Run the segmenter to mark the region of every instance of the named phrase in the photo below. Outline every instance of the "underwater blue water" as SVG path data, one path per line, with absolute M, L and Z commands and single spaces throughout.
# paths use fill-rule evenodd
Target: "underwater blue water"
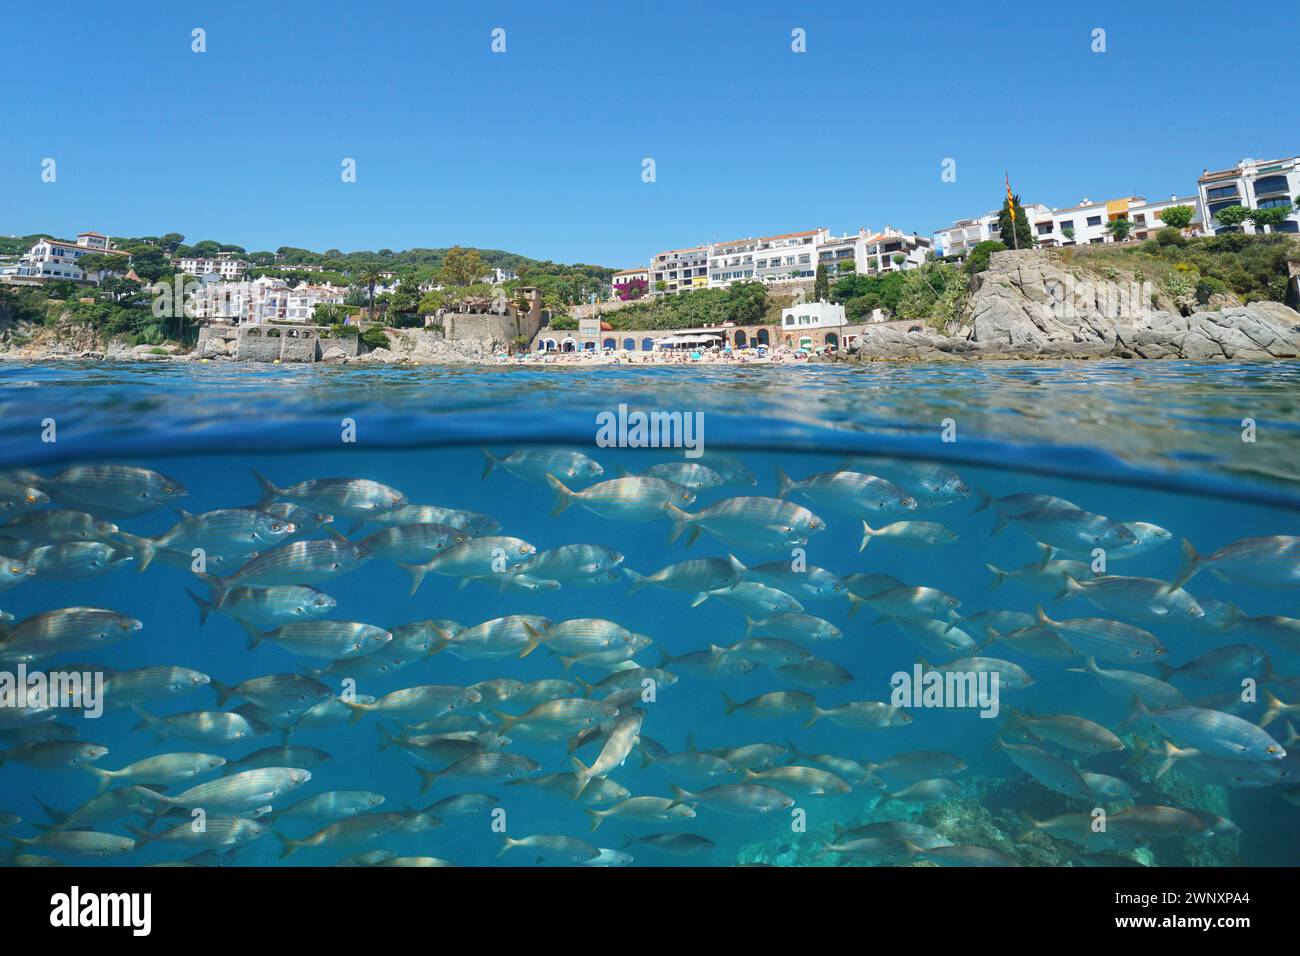
M 1173 579 L 1185 536 L 1202 555 L 1245 537 L 1300 533 L 1292 471 L 1299 414 L 1294 367 L 1187 369 L 1181 378 L 1168 366 L 1122 366 L 1113 370 L 1014 366 L 974 370 L 801 368 L 694 377 L 694 372 L 603 369 L 596 375 L 424 369 L 356 373 L 188 367 L 4 368 L 0 466 L 50 474 L 69 463 L 101 460 L 152 468 L 185 484 L 190 513 L 257 503 L 256 469 L 281 487 L 310 477 L 366 477 L 400 489 L 412 501 L 484 512 L 542 551 L 568 543 L 597 543 L 621 550 L 625 567 L 646 574 L 679 560 L 732 553 L 748 565 L 782 556 L 730 548 L 706 533 L 691 546 L 669 542 L 670 522 L 635 523 L 605 519 L 576 506 L 552 517 L 553 490 L 498 469 L 484 479 L 482 447 L 500 455 L 548 439 L 595 457 L 609 477 L 681 458 L 681 450 L 597 449 L 592 412 L 617 407 L 704 411 L 707 447 L 741 457 L 759 481 L 755 489 L 731 485 L 702 492 L 691 511 L 736 494 L 775 495 L 777 467 L 797 479 L 840 467 L 846 454 L 883 454 L 948 462 L 970 487 L 997 496 L 1029 492 L 1059 496 L 1113 520 L 1152 522 L 1173 532 L 1173 542 L 1111 566 L 1110 572 Z M 875 762 L 909 751 L 948 750 L 967 761 L 958 796 L 945 804 L 876 806 L 880 791 L 866 783 L 839 797 L 798 797 L 807 830 L 793 830 L 789 812 L 743 819 L 698 806 L 694 819 L 655 823 L 609 818 L 593 833 L 583 805 L 533 787 L 443 779 L 421 794 L 415 759 L 397 749 L 378 751 L 380 717 L 294 734 L 291 742 L 321 748 L 332 756 L 288 802 L 326 790 L 364 788 L 385 794 L 385 809 L 419 808 L 454 793 L 480 791 L 499 797 L 511 837 L 559 833 L 618 850 L 632 837 L 678 830 L 706 836 L 717 847 L 696 857 L 675 857 L 632 845 L 633 866 L 838 861 L 820 853 L 833 827 L 890 818 L 940 823 L 961 842 L 973 835 L 1015 842 L 1024 820 L 1091 808 L 1033 783 L 994 746 L 1006 710 L 1083 715 L 1119 732 L 1130 709 L 1088 677 L 995 643 L 985 653 L 1021 664 L 1035 679 L 1030 688 L 1002 693 L 1003 718 L 981 719 L 971 710 L 916 710 L 909 726 L 866 731 L 793 717 L 724 716 L 723 691 L 736 701 L 795 687 L 765 666 L 726 680 L 682 675 L 648 704 L 642 733 L 673 752 L 766 742 Z M 745 637 L 745 615 L 715 599 L 692 608 L 690 594 L 647 588 L 629 597 L 627 583 L 522 594 L 430 574 L 413 597 L 405 573 L 388 561 L 370 560 L 355 572 L 315 585 L 339 601 L 332 618 L 387 626 L 445 617 L 469 626 L 508 614 L 607 618 L 655 640 L 636 660 L 646 665 Z M 74 582 L 33 579 L 0 594 L 0 606 L 16 618 L 67 605 L 110 608 L 143 620 L 143 630 L 122 643 L 58 660 L 123 669 L 169 663 L 198 669 L 225 683 L 320 664 L 267 643 L 248 651 L 244 630 L 220 614 L 202 626 L 185 588 L 202 590 L 188 571 L 156 563 L 143 574 L 127 569 Z M 958 596 L 963 617 L 981 610 L 1031 611 L 1043 601 L 1052 617 L 1110 616 L 1079 598 L 1058 602 L 1011 581 L 993 590 L 987 564 L 1013 570 L 1039 558 L 1038 545 L 1013 527 L 991 538 L 993 516 L 971 498 L 905 517 L 940 522 L 959 537 L 947 547 L 912 551 L 880 539 L 860 552 L 861 522 L 801 501 L 829 524 L 807 547 L 807 562 L 836 573 L 879 572 Z M 1202 806 L 1236 822 L 1239 836 L 1154 841 L 1143 862 L 1281 865 L 1300 863 L 1300 808 L 1283 796 L 1295 783 L 1265 788 L 1218 787 L 1175 770 L 1158 786 L 1128 752 L 1076 759 L 1078 768 L 1114 774 L 1139 788 L 1138 804 Z M 854 675 L 848 685 L 811 691 L 822 708 L 859 700 L 888 701 L 891 676 L 926 655 L 898 629 L 838 598 L 805 606 L 843 630 L 843 639 L 809 647 Z M 521 848 L 497 860 L 502 840 L 488 814 L 447 819 L 430 833 L 390 835 L 353 848 L 301 848 L 285 863 L 326 866 L 362 849 L 435 857 L 460 865 L 534 865 L 537 855 Z M 526 681 L 603 672 L 578 666 L 571 672 L 543 648 L 523 659 L 465 662 L 444 651 L 356 689 L 375 696 L 417 684 L 468 684 L 504 676 Z M 35 799 L 67 811 L 96 795 L 96 782 L 86 772 L 50 773 L 9 761 L 0 767 L 0 808 L 25 820 L 4 832 L 29 838 L 45 816 Z M 167 749 L 212 751 L 231 759 L 280 742 L 278 733 L 226 747 L 175 740 L 158 745 L 129 712 L 94 720 L 59 716 L 111 751 L 98 766 L 116 768 Z M 1251 615 L 1300 616 L 1297 590 L 1248 588 L 1201 573 L 1187 587 L 1203 603 L 1232 602 Z M 1140 622 L 1168 648 L 1174 665 L 1239 639 L 1206 624 Z M 634 753 L 610 776 L 636 795 L 671 796 L 673 782 L 697 791 L 710 784 L 678 780 Z M 185 859 L 196 851 L 154 842 L 103 862 L 30 845 L 21 850 L 79 864 L 146 864 Z M 518 739 L 507 749 L 535 758 L 545 774 L 572 770 L 564 744 Z M 275 866 L 282 844 L 268 834 L 223 862 Z M 160 534 L 174 524 L 174 513 L 159 511 L 117 522 L 134 535 Z M 211 688 L 144 708 L 160 714 L 216 707 Z M 1298 649 L 1262 645 L 1278 676 L 1300 675 Z M 1192 698 L 1236 689 L 1237 682 L 1174 680 Z M 1242 446 L 1239 421 L 1251 414 L 1261 423 L 1256 448 Z M 274 828 L 303 838 L 325 824 L 286 819 Z M 39 442 L 40 421 L 57 419 L 59 441 Z M 357 421 L 357 443 L 339 441 L 341 417 Z M 941 442 L 939 422 L 955 418 L 957 442 Z M 1298 698 L 1293 684 L 1276 690 L 1285 702 Z M 1269 727 L 1282 740 L 1286 716 Z M 101 828 L 125 835 L 120 819 Z M 597 747 L 578 751 L 589 766 Z

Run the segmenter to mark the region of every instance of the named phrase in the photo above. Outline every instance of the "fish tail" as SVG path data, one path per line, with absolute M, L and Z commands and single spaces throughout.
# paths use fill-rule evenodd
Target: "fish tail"
M 796 485 L 783 470 L 778 464 L 775 469 L 777 484 L 777 498 L 787 498 L 795 489 Z
M 867 603 L 861 598 L 849 592 L 848 599 L 850 602 L 850 607 L 847 613 L 846 617 L 851 618 Z
M 157 723 L 158 719 L 145 711 L 137 704 L 131 704 L 129 708 L 141 719 L 130 730 L 135 731 L 145 729 Z M 0 756 L 0 764 L 4 761 Z
M 222 607 L 229 591 L 230 587 L 228 580 L 202 572 L 194 572 L 196 577 L 210 589 L 210 612 L 218 610 Z
M 603 821 L 604 813 L 593 808 L 589 808 L 585 810 L 589 815 L 591 819 L 590 828 L 593 833 L 597 830 Z
M 591 770 L 587 767 L 575 756 L 571 756 L 571 761 L 574 767 L 574 773 L 576 785 L 573 796 L 575 799 L 581 796 L 593 777 Z
M 744 636 L 746 640 L 750 638 L 754 629 L 758 624 L 758 622 L 747 614 L 745 616 L 746 628 Z
M 136 840 L 138 845 L 155 841 L 159 838 L 151 833 L 137 826 L 128 824 L 125 828 Z
M 341 703 L 352 711 L 348 723 L 353 724 L 359 721 L 364 715 L 368 709 L 366 705 L 357 701 L 350 701 L 339 697 L 340 704 Z
M 990 538 L 997 536 L 1000 532 L 1006 528 L 1010 520 L 1005 514 L 998 512 L 994 524 L 990 532 Z
M 627 593 L 629 597 L 639 592 L 648 583 L 647 576 L 639 574 L 626 566 L 622 568 L 624 574 L 632 581 L 632 585 Z
M 985 510 L 992 506 L 994 498 L 981 488 L 977 486 L 974 489 L 976 493 L 978 503 L 971 513 L 977 513 Z
M 508 732 L 511 726 L 512 726 L 521 719 L 497 710 L 492 710 L 492 715 L 500 721 L 500 728 L 503 734 Z
M 1047 615 L 1041 603 L 1035 605 L 1035 617 L 1039 625 L 1050 626 L 1055 623 Z
M 730 716 L 740 707 L 725 691 L 721 691 L 721 695 L 723 699 L 725 708 L 725 716 Z
M 377 726 L 378 735 L 380 739 L 378 744 L 377 751 L 381 753 L 387 750 L 391 747 L 399 743 L 398 737 L 394 736 L 382 723 Z
M 1039 545 L 1043 555 L 1039 562 L 1035 563 L 1035 567 L 1040 573 L 1046 569 L 1055 555 L 1056 552 L 1053 546 L 1040 542 Z
M 993 580 L 989 587 L 990 591 L 995 590 L 1006 581 L 1008 574 L 991 563 L 986 563 L 986 568 L 993 576 Z
M 185 592 L 192 600 L 198 608 L 199 614 L 199 625 L 204 626 L 213 609 L 212 605 L 187 588 Z
M 1188 539 L 1184 538 L 1181 545 L 1182 555 L 1182 564 L 1176 577 L 1169 585 L 1168 592 L 1171 593 L 1181 588 L 1200 570 L 1203 560 Z
M 486 479 L 492 472 L 498 460 L 489 450 L 483 448 L 482 452 L 485 459 L 484 468 L 481 475 L 481 480 Z
M 262 496 L 258 503 L 258 507 L 262 508 L 274 502 L 277 498 L 283 494 L 283 490 L 277 487 L 259 472 L 255 469 L 251 469 L 252 473 L 258 483 L 262 493 Z
M 1026 812 L 1021 810 L 1016 813 L 1026 825 L 1028 828 L 1016 837 L 1017 842 L 1021 842 L 1030 837 L 1039 830 L 1042 825 Z
M 693 598 L 690 606 L 693 608 L 697 607 L 708 600 L 710 596 L 709 592 L 703 591 L 696 594 Z
M 1153 662 L 1158 671 L 1159 679 L 1167 682 L 1177 671 L 1177 669 L 1163 662 Z
M 806 729 L 811 727 L 819 721 L 821 717 L 825 716 L 828 712 L 814 705 L 807 720 L 803 723 L 802 728 Z
M 405 564 L 400 562 L 397 564 L 411 576 L 411 585 L 408 594 L 412 597 L 420 586 L 428 571 L 428 565 L 422 564 Z
M 582 687 L 585 697 L 590 698 L 595 689 L 594 685 L 580 677 L 575 677 L 575 682 Z
M 1077 595 L 1083 591 L 1082 587 L 1076 579 L 1068 573 L 1063 574 L 1064 581 L 1064 585 L 1061 591 L 1054 596 L 1053 601 L 1060 601 Z
M 278 831 L 272 830 L 273 834 L 282 842 L 282 848 L 278 858 L 281 860 L 285 859 L 294 853 L 299 846 L 299 842 L 288 838 Z
M 97 795 L 104 793 L 110 785 L 114 776 L 113 772 L 100 768 L 89 765 L 83 765 L 84 769 L 97 777 Z
M 986 627 L 986 640 L 976 646 L 976 654 L 980 654 L 987 648 L 998 641 L 1002 638 L 1002 633 L 991 627 Z
M 567 487 L 553 474 L 547 473 L 547 481 L 555 493 L 555 501 L 551 513 L 552 517 L 558 516 L 570 506 L 576 496 L 574 492 Z
M 210 680 L 210 685 L 217 694 L 217 699 L 216 706 L 220 709 L 236 692 L 234 688 L 219 681 L 214 678 Z
M 1121 728 L 1129 726 L 1150 715 L 1150 710 L 1136 693 L 1133 697 L 1129 712 L 1120 725 Z
M 497 858 L 501 858 L 514 847 L 520 845 L 520 841 L 513 840 L 508 834 L 502 834 L 503 841 L 501 846 L 496 855 Z M 484 477 L 487 476 L 485 471 Z
M 879 532 L 871 528 L 866 520 L 862 520 L 863 534 L 859 548 L 859 552 L 864 551 L 873 536 Z
M 670 502 L 665 504 L 664 509 L 673 523 L 667 543 L 671 545 L 677 541 L 686 530 L 691 520 L 691 515 Z
M 119 531 L 115 537 L 132 553 L 137 562 L 136 573 L 143 573 L 157 554 L 158 542 L 150 538 Z
M 1153 779 L 1159 779 L 1170 769 L 1177 760 L 1186 757 L 1195 755 L 1199 752 L 1192 748 L 1180 749 L 1171 742 L 1165 739 L 1163 748 L 1164 757 Z
M 424 794 L 429 788 L 437 782 L 441 775 L 440 771 L 433 771 L 425 768 L 417 767 L 416 770 L 421 779 L 420 794 Z
M 253 650 L 261 644 L 267 637 L 270 632 L 260 632 L 250 624 L 247 629 L 249 635 L 249 639 L 247 645 L 247 650 Z
M 521 659 L 531 654 L 539 645 L 543 639 L 543 633 L 539 631 L 531 625 L 525 622 L 523 627 L 528 637 L 528 642 L 518 655 Z
M 1266 709 L 1259 722 L 1258 727 L 1265 728 L 1287 710 L 1289 706 L 1280 701 L 1270 690 L 1264 689 L 1263 694 L 1266 704 Z
M 681 805 L 692 795 L 678 784 L 672 784 L 671 788 L 675 797 L 666 809 Z

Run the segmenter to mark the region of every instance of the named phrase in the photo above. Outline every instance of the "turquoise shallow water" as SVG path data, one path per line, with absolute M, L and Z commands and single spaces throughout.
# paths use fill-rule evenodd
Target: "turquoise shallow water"
M 1224 645 L 1255 644 L 1272 666 L 1248 673 L 1285 703 L 1299 701 L 1300 647 L 1231 623 L 1230 604 L 1248 616 L 1300 616 L 1296 588 L 1261 588 L 1201 572 L 1187 586 L 1205 615 L 1140 619 L 1011 580 L 995 588 L 989 567 L 1020 569 L 1042 556 L 1031 532 L 1013 526 L 992 537 L 993 510 L 975 511 L 980 495 L 1051 494 L 1114 521 L 1155 523 L 1173 536 L 1147 553 L 1108 562 L 1108 574 L 1170 580 L 1179 575 L 1183 537 L 1203 555 L 1243 538 L 1298 534 L 1300 415 L 1296 366 L 1087 365 L 1075 366 L 817 367 L 685 373 L 680 370 L 300 369 L 162 365 L 0 369 L 0 467 L 51 475 L 70 464 L 106 461 L 156 470 L 189 489 L 179 504 L 192 514 L 258 503 L 254 468 L 282 487 L 313 477 L 367 478 L 401 490 L 410 501 L 484 513 L 541 551 L 583 542 L 618 549 L 624 567 L 644 575 L 688 558 L 734 556 L 748 566 L 792 557 L 704 533 L 693 545 L 670 541 L 671 521 L 620 521 L 574 506 L 553 517 L 554 489 L 498 468 L 483 478 L 483 454 L 560 447 L 592 456 L 610 477 L 682 458 L 682 450 L 596 447 L 596 414 L 628 408 L 703 412 L 705 448 L 735 456 L 757 479 L 700 491 L 690 513 L 736 495 L 775 496 L 778 468 L 797 480 L 843 467 L 847 456 L 874 456 L 883 472 L 900 460 L 955 469 L 971 492 L 942 505 L 875 519 L 937 522 L 958 537 L 951 544 L 914 550 L 882 538 L 860 551 L 861 519 L 794 495 L 827 525 L 807 542 L 806 561 L 840 576 L 882 573 L 959 598 L 957 627 L 986 638 L 968 619 L 983 611 L 1033 612 L 1039 601 L 1053 621 L 1096 616 L 1140 627 L 1160 641 L 1175 667 Z M 397 722 L 369 713 L 355 723 L 293 732 L 290 742 L 329 753 L 307 784 L 274 802 L 276 810 L 330 789 L 365 789 L 385 795 L 384 813 L 424 807 L 454 793 L 483 792 L 497 798 L 496 809 L 411 824 L 354 845 L 303 846 L 282 862 L 283 841 L 270 832 L 206 863 L 329 865 L 360 852 L 442 859 L 458 865 L 532 865 L 549 852 L 518 848 L 498 858 L 503 836 L 561 835 L 631 855 L 631 865 L 954 862 L 928 847 L 825 853 L 840 828 L 898 819 L 928 827 L 939 845 L 978 846 L 1027 865 L 1077 865 L 1082 851 L 1070 841 L 1026 830 L 1053 815 L 1160 805 L 1232 820 L 1213 835 L 1143 836 L 1140 848 L 1089 859 L 1100 863 L 1289 865 L 1297 862 L 1296 764 L 1289 754 L 1268 779 L 1184 756 L 1160 779 L 1142 747 L 1159 748 L 1169 734 L 1143 721 L 1126 725 L 1131 703 L 1105 693 L 1094 678 L 998 641 L 979 652 L 1023 667 L 1034 683 L 1002 694 L 999 718 L 982 720 L 972 709 L 913 709 L 909 724 L 878 730 L 726 710 L 723 694 L 739 703 L 773 691 L 804 690 L 825 710 L 854 701 L 888 701 L 891 674 L 944 659 L 841 594 L 804 608 L 843 631 L 841 640 L 795 644 L 852 676 L 839 686 L 808 689 L 766 662 L 738 676 L 706 677 L 664 664 L 679 679 L 642 703 L 641 745 L 607 776 L 636 796 L 670 797 L 682 785 L 695 817 L 654 822 L 609 815 L 593 833 L 590 807 L 565 795 L 503 781 L 441 778 L 422 794 L 417 759 L 395 747 L 379 752 L 380 726 L 396 732 Z M 632 595 L 625 575 L 597 586 L 523 592 L 431 574 L 412 597 L 406 573 L 378 557 L 316 586 L 338 601 L 329 618 L 391 627 L 431 618 L 472 626 L 505 615 L 607 619 L 654 642 L 634 658 L 642 666 L 746 638 L 746 614 L 716 597 L 692 608 L 692 594 L 647 587 Z M 158 562 L 139 575 L 129 565 L 101 576 L 59 581 L 37 574 L 0 595 L 15 623 L 43 611 L 73 606 L 111 608 L 144 624 L 123 643 L 56 656 L 41 666 L 98 665 L 118 671 L 167 664 L 194 668 L 225 684 L 324 664 L 267 642 L 249 651 L 244 632 L 225 615 L 201 624 L 187 589 L 205 590 L 187 569 Z M 761 743 L 793 748 L 777 765 L 821 767 L 808 754 L 879 764 L 898 754 L 943 750 L 966 764 L 937 800 L 879 799 L 916 781 L 884 770 L 837 796 L 810 795 L 782 778 L 757 779 L 794 801 L 762 816 L 730 816 L 698 793 L 718 783 L 672 776 L 656 756 Z M 1108 774 L 1133 788 L 1125 798 L 1082 800 L 1050 790 L 994 747 L 1000 730 L 1014 746 L 1029 740 L 1006 721 L 1009 711 L 1086 717 L 1124 737 L 1124 751 L 1085 755 L 1040 738 L 1030 743 L 1079 772 Z M 376 696 L 422 684 L 466 686 L 494 678 L 599 680 L 611 671 L 580 662 L 568 669 L 544 642 L 533 654 L 467 661 L 445 650 L 385 675 L 361 677 L 356 691 Z M 24 818 L 1 832 L 28 840 L 49 821 L 39 802 L 69 812 L 97 794 L 88 772 L 57 773 L 8 759 L 0 768 L 0 809 Z M 232 760 L 281 741 L 274 731 L 237 744 L 156 743 L 131 712 L 113 711 L 93 721 L 63 711 L 55 719 L 110 750 L 96 765 L 115 769 L 169 749 L 213 752 Z M 121 857 L 83 857 L 38 841 L 17 851 L 67 862 L 144 864 L 191 859 L 202 848 L 152 841 Z M 1185 699 L 1262 720 L 1264 704 L 1228 700 L 1244 675 L 1226 672 L 1210 679 L 1170 678 Z M 535 776 L 573 770 L 566 743 L 517 735 L 504 750 L 537 761 Z M 218 709 L 211 687 L 142 706 L 153 715 Z M 688 857 L 667 854 L 635 838 L 690 833 L 713 845 Z M 169 508 L 118 520 L 133 535 L 161 535 L 177 520 Z M 278 818 L 266 828 L 292 840 L 307 837 L 326 822 Z M 517 716 L 528 708 L 507 702 L 467 713 L 500 726 L 493 709 Z M 95 828 L 126 836 L 145 819 L 125 816 Z M 1154 664 L 1101 663 L 1157 677 Z M 1285 745 L 1289 713 L 1266 728 Z M 601 750 L 599 742 L 576 750 L 587 767 Z M 1242 419 L 1254 419 L 1257 440 L 1242 442 Z M 356 442 L 340 441 L 344 418 L 355 422 Z M 40 441 L 44 420 L 53 419 L 58 440 Z

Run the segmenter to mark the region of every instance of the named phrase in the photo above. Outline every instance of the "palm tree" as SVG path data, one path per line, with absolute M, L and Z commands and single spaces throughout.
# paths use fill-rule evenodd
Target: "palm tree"
M 366 287 L 368 300 L 368 313 L 370 321 L 374 322 L 375 288 L 384 278 L 381 268 L 376 264 L 370 264 L 361 268 L 356 275 L 356 280 Z

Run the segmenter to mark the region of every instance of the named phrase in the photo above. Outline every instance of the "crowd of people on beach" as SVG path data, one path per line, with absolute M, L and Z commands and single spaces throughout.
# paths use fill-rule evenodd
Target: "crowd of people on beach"
M 521 353 L 513 356 L 497 355 L 498 364 L 530 365 L 535 364 L 576 364 L 580 365 L 617 364 L 691 365 L 696 364 L 782 364 L 806 362 L 815 355 L 806 350 L 796 350 L 784 347 L 770 348 L 765 347 L 737 349 L 713 346 L 701 349 L 662 349 L 646 352 L 630 351 L 619 349 L 590 349 L 566 352 L 550 350 Z

